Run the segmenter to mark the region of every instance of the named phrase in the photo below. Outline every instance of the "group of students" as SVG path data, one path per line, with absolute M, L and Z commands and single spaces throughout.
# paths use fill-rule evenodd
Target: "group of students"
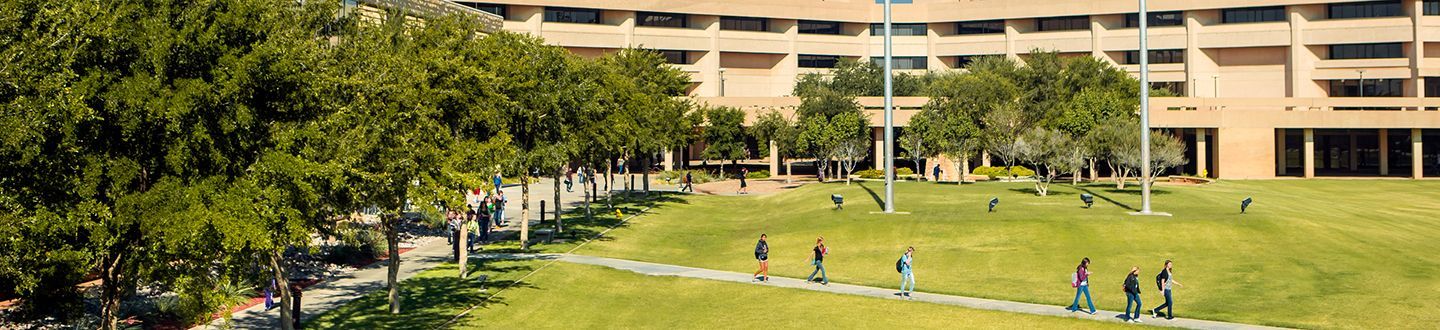
M 1184 286 L 1174 279 L 1173 266 L 1172 260 L 1166 260 L 1162 270 L 1155 277 L 1157 288 L 1162 291 L 1164 303 L 1150 310 L 1153 318 L 1164 317 L 1168 319 L 1174 319 L 1172 292 L 1174 286 Z M 1133 266 L 1123 281 L 1123 290 L 1127 298 L 1127 305 L 1124 314 L 1127 322 L 1139 323 L 1143 305 L 1141 301 L 1141 287 L 1139 279 L 1140 270 L 1139 266 Z M 1089 269 L 1091 260 L 1086 256 L 1080 263 L 1072 277 L 1072 287 L 1076 289 L 1076 294 L 1071 306 L 1066 308 L 1072 312 L 1080 311 L 1079 297 L 1084 294 L 1091 315 L 1097 313 L 1089 289 L 1089 279 L 1092 273 Z M 1165 308 L 1165 312 L 1159 312 Z
M 913 258 L 914 248 L 909 246 L 897 262 L 896 267 L 901 276 L 900 292 L 896 295 L 909 299 L 915 288 L 915 283 L 913 271 Z M 828 285 L 828 278 L 824 264 L 824 260 L 829 251 L 822 236 L 819 236 L 812 250 L 811 256 L 807 261 L 815 268 L 806 279 L 806 283 L 817 282 L 816 277 L 819 274 L 819 284 Z M 766 234 L 761 234 L 755 248 L 755 256 L 760 266 L 752 276 L 752 281 L 769 282 L 768 272 L 769 268 L 768 262 L 769 248 Z
M 446 237 L 453 246 L 458 250 L 458 240 L 462 239 L 459 234 L 462 227 L 467 228 L 468 236 L 464 238 L 467 250 L 473 250 L 476 241 L 483 242 L 488 241 L 490 232 L 500 228 L 505 225 L 504 205 L 508 201 L 501 190 L 496 189 L 494 194 L 489 194 L 478 201 L 478 205 L 469 203 L 464 211 L 450 210 L 446 212 L 447 226 L 451 233 Z M 497 173 L 496 182 L 500 180 Z

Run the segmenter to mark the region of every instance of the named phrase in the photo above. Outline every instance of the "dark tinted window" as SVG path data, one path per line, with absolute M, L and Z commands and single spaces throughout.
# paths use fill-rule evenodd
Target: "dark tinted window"
M 764 18 L 738 17 L 721 17 L 721 30 L 762 31 L 768 31 L 768 20 Z
M 1423 5 L 1423 15 L 1428 15 L 1433 16 L 1440 15 L 1440 0 L 1423 0 L 1422 7 Z
M 802 55 L 798 55 L 798 67 L 809 68 L 835 68 L 840 58 L 841 57 L 834 55 Z
M 1330 80 L 1330 97 L 1358 97 L 1362 96 L 1371 97 L 1402 97 L 1404 92 L 1403 88 L 1404 79 L 1364 79 L 1363 81 L 1359 79 L 1347 79 L 1343 80 Z
M 600 24 L 600 10 L 592 9 L 569 8 L 553 7 L 546 7 L 544 11 L 544 22 L 551 22 L 576 23 Z
M 1399 43 L 1377 43 L 1373 44 L 1353 44 L 1329 45 L 1329 59 L 1358 59 L 1381 58 L 1396 58 L 1407 57 L 1403 52 L 1403 46 Z
M 823 21 L 803 21 L 799 21 L 799 33 L 806 34 L 832 34 L 836 35 L 841 34 L 841 23 L 837 22 Z
M 1003 20 L 991 20 L 989 21 L 980 21 L 958 22 L 956 27 L 957 33 L 961 35 L 974 34 L 994 34 L 1005 33 L 1005 24 Z
M 637 21 L 640 26 L 659 27 L 670 27 L 683 28 L 688 26 L 688 15 L 682 14 L 643 12 L 637 13 Z
M 1090 29 L 1090 24 L 1088 16 L 1071 16 L 1067 17 L 1060 17 L 1042 18 L 1038 19 L 1038 31 L 1053 31 L 1076 30 L 1086 30 Z
M 1186 82 L 1151 82 L 1151 88 L 1157 90 L 1166 90 L 1170 91 L 1173 95 L 1178 96 L 1186 96 Z
M 1264 22 L 1287 21 L 1286 16 L 1285 7 L 1281 6 L 1273 7 L 1260 7 L 1240 8 L 1222 9 L 1222 23 L 1241 23 Z
M 658 52 L 665 57 L 667 63 L 676 64 L 690 64 L 688 56 L 688 52 L 684 51 L 676 50 L 659 50 Z
M 988 56 L 1001 56 L 999 55 L 963 55 L 961 56 L 956 56 L 955 59 L 954 68 L 963 68 L 978 59 Z
M 892 69 L 897 70 L 916 70 L 927 69 L 927 64 L 926 57 L 898 57 L 892 56 Z M 874 64 L 883 67 L 884 63 L 883 57 L 872 57 L 871 60 Z
M 1184 17 L 1183 12 L 1176 11 L 1170 12 L 1154 12 L 1148 13 L 1150 17 L 1146 24 L 1150 27 L 1163 26 L 1179 26 L 1184 24 Z M 1130 28 L 1139 27 L 1138 13 L 1126 14 L 1125 27 Z
M 502 4 L 495 4 L 471 2 L 455 2 L 458 4 L 490 13 L 506 18 L 506 12 L 507 6 Z
M 1373 2 L 1343 3 L 1329 4 L 1327 8 L 1327 17 L 1331 19 L 1359 18 L 1404 16 L 1405 14 L 1400 1 L 1371 1 Z
M 1425 97 L 1440 97 L 1440 77 L 1424 77 L 1425 87 Z
M 1172 50 L 1150 50 L 1149 64 L 1184 63 L 1184 50 L 1178 49 Z M 1140 64 L 1139 51 L 1126 51 L 1125 55 L 1124 64 Z
M 892 23 L 892 36 L 923 36 L 927 35 L 927 27 L 925 23 Z M 883 23 L 872 23 L 870 31 L 872 36 L 884 36 L 884 30 Z

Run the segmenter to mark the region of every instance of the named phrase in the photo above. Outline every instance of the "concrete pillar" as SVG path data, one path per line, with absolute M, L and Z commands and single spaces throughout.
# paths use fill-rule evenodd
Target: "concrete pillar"
M 1315 162 L 1314 137 L 1314 133 L 1312 128 L 1303 128 L 1303 139 L 1304 143 L 1303 152 L 1303 162 L 1304 166 L 1303 171 L 1305 178 L 1313 178 L 1315 173 Z
M 1357 165 L 1359 159 L 1357 151 L 1358 149 L 1358 144 L 1357 137 L 1353 131 L 1348 131 L 1349 143 L 1349 158 L 1348 156 L 1349 164 L 1349 169 L 1352 171 L 1358 171 L 1358 163 Z
M 1206 177 L 1210 177 L 1207 165 L 1208 158 L 1207 160 L 1208 143 L 1206 133 L 1209 129 L 1201 128 L 1196 130 L 1195 138 L 1196 140 L 1196 166 L 1197 170 L 1195 174 L 1199 176 Z
M 1381 176 L 1385 176 L 1389 175 L 1389 152 L 1388 129 L 1383 129 L 1379 129 L 1378 139 L 1379 143 L 1380 164 L 1379 172 Z
M 668 148 L 664 148 L 662 151 L 662 164 L 664 171 L 674 171 L 674 152 Z
M 1410 48 L 1409 51 L 1410 65 L 1412 88 L 1409 92 L 1413 93 L 1412 96 L 1421 98 L 1425 97 L 1425 85 L 1424 78 L 1420 70 L 1423 66 L 1425 57 L 1424 42 L 1414 42 L 1409 44 Z M 1410 17 L 1412 21 L 1412 35 L 1415 39 L 1411 40 L 1421 41 L 1425 40 L 1423 17 L 1423 1 L 1417 0 L 1408 1 L 1410 6 Z M 1425 111 L 1424 106 L 1415 109 L 1419 111 Z
M 779 174 L 779 154 L 774 140 L 768 140 L 769 148 L 769 171 L 772 176 Z
M 1424 170 L 1423 156 L 1422 129 L 1417 128 L 1412 128 L 1411 131 L 1412 153 L 1412 177 L 1416 179 L 1423 178 L 1423 168 Z
M 1277 173 L 1280 175 L 1288 175 L 1287 171 L 1288 164 L 1287 159 L 1288 153 L 1286 149 L 1286 129 L 1277 129 L 1276 132 L 1276 159 Z
M 874 146 L 874 169 L 883 169 L 884 163 L 884 145 L 883 128 L 872 128 L 872 135 Z
M 988 152 L 982 151 L 981 154 L 981 158 L 982 166 L 985 167 L 991 167 L 991 160 L 990 156 Z

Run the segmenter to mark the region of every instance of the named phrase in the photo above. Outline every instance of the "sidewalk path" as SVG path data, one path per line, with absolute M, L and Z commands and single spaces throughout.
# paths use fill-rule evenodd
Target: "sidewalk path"
M 753 276 L 747 274 L 688 267 L 573 254 L 535 255 L 540 258 L 556 258 L 566 262 L 601 266 L 655 276 L 674 276 L 743 283 L 752 283 Z M 1120 312 L 1102 310 L 1093 315 L 1069 312 L 1062 306 L 1036 304 L 917 292 L 911 295 L 914 301 L 952 305 L 970 308 L 1029 314 L 1087 319 L 1099 321 L 1121 322 Z M 891 299 L 900 299 L 897 288 L 882 288 L 833 283 L 827 286 L 818 284 L 808 284 L 803 280 L 771 276 L 771 282 L 755 285 L 762 285 Z M 1142 313 L 1142 323 L 1147 325 L 1196 329 L 1279 329 L 1271 327 L 1212 321 L 1178 318 L 1171 320 L 1151 318 L 1148 313 Z

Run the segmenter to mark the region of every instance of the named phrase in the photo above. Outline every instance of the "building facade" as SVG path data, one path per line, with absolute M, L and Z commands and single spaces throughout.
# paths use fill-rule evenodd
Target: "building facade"
M 1151 126 L 1170 130 L 1187 141 L 1191 165 L 1176 171 L 1236 179 L 1285 177 L 1366 176 L 1424 177 L 1440 175 L 1440 110 L 1440 37 L 1440 0 L 1360 1 L 1276 0 L 1150 0 L 1149 14 L 1150 82 L 1183 96 L 1151 100 Z M 882 7 L 871 0 L 730 0 L 726 1 L 548 0 L 454 0 L 458 4 L 502 16 L 504 30 L 534 34 L 583 56 L 595 56 L 627 47 L 653 48 L 692 76 L 691 96 L 710 104 L 732 106 L 757 112 L 762 109 L 791 110 L 800 101 L 789 95 L 799 74 L 825 71 L 841 58 L 869 59 L 882 56 Z M 1135 0 L 915 0 L 893 6 L 894 67 L 900 70 L 957 70 L 976 56 L 1005 56 L 1023 62 L 1032 50 L 1058 51 L 1063 56 L 1095 56 L 1133 73 L 1138 71 L 1138 18 Z M 923 97 L 897 99 L 897 124 L 901 126 L 926 102 Z M 861 104 L 878 113 L 879 98 L 861 98 Z

